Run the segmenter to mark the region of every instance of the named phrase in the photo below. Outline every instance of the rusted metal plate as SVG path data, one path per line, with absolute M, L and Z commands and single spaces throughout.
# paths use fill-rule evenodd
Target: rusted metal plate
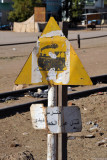
M 45 111 L 46 111 L 44 107 L 43 108 L 43 104 L 32 104 L 30 108 L 31 115 L 33 128 L 36 129 L 46 129 L 46 116 L 45 113 L 46 115 Z
M 72 106 L 70 107 L 63 107 L 62 112 L 62 133 L 78 132 L 80 132 L 82 130 L 82 126 L 81 117 L 80 108 L 76 106 Z
M 44 7 L 34 7 L 34 21 L 37 22 L 46 22 L 46 8 Z
M 77 55 L 73 49 L 70 43 L 66 38 L 59 27 L 57 23 L 52 16 L 49 21 L 42 34 L 37 43 L 37 45 L 34 49 L 24 67 L 17 78 L 15 82 L 15 84 L 32 84 L 41 85 L 45 84 L 52 85 L 92 85 L 92 83 L 82 64 L 79 59 Z
M 50 107 L 46 108 L 41 104 L 33 104 L 30 109 L 31 110 L 31 114 L 33 127 L 35 129 L 45 129 L 50 133 L 67 133 L 76 132 L 80 132 L 82 128 L 81 115 L 79 107 L 75 106 L 67 107 Z

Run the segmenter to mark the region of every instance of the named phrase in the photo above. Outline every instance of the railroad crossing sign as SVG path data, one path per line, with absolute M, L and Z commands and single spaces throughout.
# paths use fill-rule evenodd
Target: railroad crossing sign
M 42 105 L 44 104 L 32 104 L 30 108 L 32 120 L 32 124 L 34 129 L 44 129 L 48 131 L 48 133 L 67 133 L 76 132 L 80 132 L 82 128 L 81 116 L 79 107 L 75 106 L 67 107 L 49 107 L 47 108 Z
M 82 130 L 81 116 L 80 112 L 79 107 L 75 106 L 67 107 L 59 107 L 55 106 L 56 97 L 55 90 L 55 86 L 53 85 L 92 85 L 92 83 L 77 55 L 73 49 L 70 43 L 64 35 L 56 22 L 52 16 L 40 37 L 37 42 L 36 46 L 33 50 L 21 71 L 15 82 L 15 84 L 31 84 L 42 85 L 44 84 L 49 85 L 48 98 L 48 107 L 44 108 L 42 104 L 32 105 L 30 109 L 31 111 L 32 123 L 34 128 L 37 129 L 47 129 L 49 134 L 48 135 L 47 142 L 48 146 L 47 151 L 47 160 L 56 160 L 56 147 L 55 149 L 56 143 L 56 139 L 54 133 L 63 133 L 78 132 Z
M 73 49 L 70 43 L 64 35 L 56 22 L 53 17 L 51 17 L 41 36 L 40 37 L 37 42 L 37 45 L 33 50 L 23 68 L 20 73 L 15 82 L 15 84 L 24 84 L 49 85 L 92 85 L 92 83 L 82 64 L 79 59 L 77 55 Z

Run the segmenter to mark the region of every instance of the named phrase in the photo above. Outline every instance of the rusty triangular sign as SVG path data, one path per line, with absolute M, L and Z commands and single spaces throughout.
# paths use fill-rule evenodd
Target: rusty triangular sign
M 89 77 L 82 64 L 70 43 L 64 35 L 53 17 L 51 17 L 44 30 L 39 39 L 37 43 L 37 47 L 34 48 L 31 54 L 15 82 L 15 84 L 24 84 L 49 85 L 92 85 L 92 82 Z

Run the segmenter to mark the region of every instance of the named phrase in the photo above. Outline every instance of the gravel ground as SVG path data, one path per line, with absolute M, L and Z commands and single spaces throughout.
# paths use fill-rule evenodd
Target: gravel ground
M 71 104 L 79 106 L 81 110 L 82 122 L 82 132 L 68 134 L 67 148 L 68 154 L 68 160 L 97 160 L 97 158 L 102 160 L 106 160 L 107 158 L 107 128 L 106 124 L 107 120 L 107 92 L 105 93 L 100 93 L 89 96 L 89 97 L 71 101 L 68 102 L 69 107 Z M 2 119 L 0 121 L 0 156 L 1 160 L 9 159 L 9 155 L 14 156 L 18 153 L 28 151 L 32 154 L 35 160 L 46 160 L 47 148 L 47 132 L 44 130 L 38 130 L 38 131 L 33 129 L 31 122 L 30 112 L 26 112 L 26 113 L 19 114 L 17 113 L 16 115 Z

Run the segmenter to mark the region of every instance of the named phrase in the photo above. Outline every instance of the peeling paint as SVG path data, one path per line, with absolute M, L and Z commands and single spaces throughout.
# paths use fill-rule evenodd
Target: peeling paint
M 50 52 L 49 51 L 49 56 L 54 59 L 58 58 L 57 57 L 54 53 Z
M 42 82 L 42 76 L 39 69 L 37 60 L 38 48 L 39 48 L 37 45 L 37 48 L 34 48 L 32 54 L 32 80 L 31 78 L 32 83 L 37 83 Z
M 70 44 L 68 40 L 66 40 L 66 48 L 67 46 L 66 55 L 66 59 L 65 63 L 66 69 L 64 72 L 58 74 L 58 77 L 55 82 L 57 83 L 61 83 L 62 82 L 64 84 L 68 84 L 70 79 Z
M 60 36 L 64 36 L 63 32 L 60 30 L 56 30 L 58 31 L 52 31 L 48 33 L 41 36 L 40 38 L 49 37 Z
M 48 73 L 47 75 L 47 79 L 48 81 L 52 80 L 55 81 L 56 80 L 56 76 L 57 74 L 55 70 L 55 68 L 51 68 Z
M 49 85 L 92 85 L 92 83 L 82 64 L 77 55 L 73 49 L 70 43 L 63 34 L 53 17 L 51 17 L 41 36 L 37 42 L 37 46 L 33 51 L 19 75 L 15 82 L 15 84 L 24 84 Z
M 56 94 L 57 90 L 57 88 L 56 90 L 57 86 L 50 86 L 49 84 L 48 89 L 48 107 L 52 107 L 56 105 L 57 101 L 56 99 L 57 97 L 57 92 Z

